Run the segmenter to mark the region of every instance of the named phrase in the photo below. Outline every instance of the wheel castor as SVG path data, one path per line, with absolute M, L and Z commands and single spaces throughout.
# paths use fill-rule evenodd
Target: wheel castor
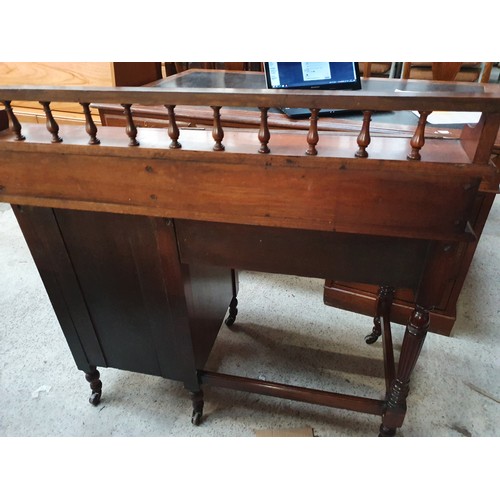
M 380 318 L 379 317 L 375 317 L 373 321 L 374 325 L 370 334 L 365 336 L 365 341 L 367 344 L 371 344 L 375 343 L 382 333 L 381 326 Z
M 195 392 L 190 392 L 191 399 L 192 403 L 192 410 L 193 408 L 191 420 L 192 424 L 196 426 L 200 425 L 202 419 L 204 403 L 203 396 L 203 392 L 204 391 L 200 390 Z
M 386 427 L 382 424 L 381 423 L 379 430 L 378 438 L 379 437 L 394 437 L 396 434 L 396 429 L 394 428 L 390 428 Z
M 88 402 L 94 406 L 97 406 L 99 403 L 101 399 L 101 393 L 93 392 L 90 397 Z
M 236 317 L 231 315 L 226 318 L 225 323 L 228 327 L 232 326 L 234 324 Z
M 372 344 L 376 342 L 379 337 L 379 335 L 372 333 L 370 334 L 365 336 L 365 342 L 368 344 Z
M 196 426 L 199 426 L 201 422 L 202 416 L 202 412 L 197 411 L 193 411 L 192 417 L 191 419 L 191 423 Z

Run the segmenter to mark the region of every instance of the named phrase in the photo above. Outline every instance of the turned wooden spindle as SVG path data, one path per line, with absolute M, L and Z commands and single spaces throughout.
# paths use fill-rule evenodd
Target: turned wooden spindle
M 213 149 L 215 151 L 223 151 L 225 148 L 222 142 L 223 136 L 224 138 L 224 133 L 221 125 L 220 112 L 221 106 L 211 106 L 213 110 L 214 116 L 214 122 L 213 127 L 212 136 L 215 142 Z
M 43 107 L 46 118 L 46 122 L 47 130 L 51 133 L 52 137 L 51 143 L 58 143 L 63 141 L 61 137 L 59 137 L 58 133 L 60 128 L 53 117 L 52 112 L 50 108 L 50 102 L 39 102 Z
M 21 141 L 25 140 L 25 136 L 21 135 L 21 125 L 14 113 L 14 112 L 11 106 L 11 100 L 7 101 L 2 101 L 6 109 L 7 114 L 11 124 L 10 129 L 14 133 L 16 137 L 15 141 Z
M 420 150 L 423 146 L 425 142 L 425 130 L 426 122 L 427 118 L 431 111 L 420 111 L 420 115 L 417 127 L 413 136 L 410 142 L 412 149 L 407 158 L 411 160 L 421 160 Z
M 361 130 L 357 138 L 358 150 L 355 154 L 355 157 L 365 158 L 368 157 L 368 153 L 366 149 L 370 143 L 371 139 L 370 134 L 370 126 L 372 111 L 363 111 L 363 121 Z
M 136 140 L 137 134 L 137 129 L 135 125 L 133 120 L 131 108 L 131 104 L 121 104 L 124 109 L 124 114 L 126 118 L 126 132 L 129 138 L 129 146 L 139 146 L 139 142 Z
M 168 113 L 169 124 L 168 129 L 168 134 L 171 140 L 169 147 L 171 149 L 178 149 L 182 147 L 178 140 L 180 134 L 179 129 L 177 125 L 174 111 L 175 105 L 165 105 Z
M 92 145 L 96 145 L 100 144 L 100 140 L 96 136 L 97 132 L 97 128 L 93 120 L 89 107 L 89 103 L 81 103 L 83 109 L 86 122 L 85 129 L 87 133 L 90 137 L 88 144 Z
M 261 145 L 258 151 L 260 153 L 266 154 L 270 152 L 268 145 L 270 138 L 270 133 L 268 123 L 268 109 L 270 108 L 264 107 L 260 107 L 261 116 L 260 119 L 260 130 L 259 128 L 258 138 L 261 144 Z
M 306 152 L 307 155 L 317 155 L 316 145 L 319 139 L 318 132 L 317 121 L 318 123 L 318 115 L 320 110 L 316 108 L 310 110 L 311 112 L 309 131 L 308 130 L 307 140 L 309 147 Z

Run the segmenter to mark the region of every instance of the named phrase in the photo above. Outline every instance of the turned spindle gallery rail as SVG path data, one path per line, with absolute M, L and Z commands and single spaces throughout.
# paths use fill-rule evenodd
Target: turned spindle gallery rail
M 25 86 L 21 88 L 3 87 L 0 101 L 4 105 L 17 140 L 25 140 L 20 123 L 11 105 L 12 101 L 38 101 L 43 106 L 47 129 L 51 136 L 51 141 L 56 143 L 64 140 L 59 135 L 59 127 L 51 112 L 50 101 L 80 103 L 85 117 L 87 133 L 90 137 L 89 144 L 98 146 L 97 129 L 89 108 L 90 103 L 121 103 L 126 121 L 126 131 L 129 146 L 139 146 L 138 131 L 133 118 L 132 104 L 163 105 L 167 109 L 169 120 L 168 135 L 170 139 L 170 148 L 181 148 L 180 133 L 176 122 L 175 105 L 210 106 L 213 111 L 213 150 L 224 151 L 224 131 L 221 124 L 220 113 L 222 107 L 259 108 L 261 115 L 258 137 L 260 145 L 257 152 L 267 154 L 271 152 L 269 145 L 271 135 L 268 124 L 268 112 L 271 107 L 306 107 L 311 109 L 310 127 L 306 136 L 305 153 L 309 155 L 317 155 L 320 138 L 318 131 L 318 112 L 325 108 L 351 109 L 363 111 L 363 119 L 357 139 L 358 150 L 353 155 L 361 158 L 370 156 L 367 150 L 371 142 L 370 131 L 371 113 L 377 111 L 418 110 L 420 118 L 410 141 L 407 159 L 421 160 L 420 150 L 424 147 L 426 119 L 433 110 L 483 111 L 487 113 L 495 109 L 497 98 L 487 93 L 461 94 L 446 92 L 435 92 L 429 95 L 408 92 L 399 94 L 369 95 L 346 91 L 341 92 L 287 91 L 237 89 L 182 89 L 122 88 L 116 91 L 105 88 L 86 88 L 56 87 L 38 88 Z
M 429 327 L 429 312 L 439 307 L 461 255 L 471 255 L 498 187 L 498 171 L 489 159 L 500 124 L 500 100 L 495 93 L 398 93 L 286 91 L 224 89 L 63 88 L 0 87 L 0 167 L 0 201 L 11 203 L 79 369 L 84 371 L 92 389 L 91 403 L 98 404 L 103 389 L 97 367 L 112 367 L 181 381 L 192 396 L 192 422 L 199 425 L 203 410 L 203 385 L 214 385 L 381 416 L 380 435 L 392 435 L 403 424 L 410 379 Z M 238 287 L 234 268 L 347 281 L 378 287 L 373 333 L 365 341 L 383 340 L 385 394 L 378 399 L 312 389 L 209 371 L 205 365 L 229 306 L 228 327 L 236 320 Z M 465 126 L 457 139 L 426 139 L 426 117 L 434 111 L 481 111 L 481 119 L 476 126 Z M 420 117 L 411 137 L 370 137 L 371 113 L 383 110 L 417 110 Z M 395 292 L 408 289 L 415 297 L 396 366 L 390 324 Z M 356 133 L 318 131 L 318 111 L 324 107 L 361 110 L 362 120 Z M 269 109 L 279 107 L 311 108 L 309 130 L 277 131 L 268 124 Z M 204 106 L 214 115 L 211 131 L 180 127 L 176 118 L 176 106 Z M 260 111 L 260 125 L 253 130 L 222 128 L 224 108 L 249 108 Z M 134 124 L 134 105 L 166 107 L 169 129 L 142 129 Z M 125 127 L 97 127 L 92 117 L 92 104 L 107 103 L 122 106 Z M 86 126 L 59 125 L 50 110 L 53 102 L 80 102 Z M 16 116 L 16 102 L 31 101 L 42 103 L 47 124 L 22 124 Z

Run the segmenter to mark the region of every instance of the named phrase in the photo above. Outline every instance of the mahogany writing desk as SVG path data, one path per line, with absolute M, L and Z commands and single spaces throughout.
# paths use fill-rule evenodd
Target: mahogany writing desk
M 0 201 L 11 202 L 76 362 L 92 386 L 91 402 L 98 404 L 102 387 L 97 366 L 111 367 L 157 375 L 180 381 L 193 395 L 193 423 L 199 424 L 203 412 L 203 385 L 220 386 L 368 413 L 382 417 L 381 435 L 392 435 L 403 424 L 410 379 L 429 326 L 429 312 L 439 304 L 443 280 L 435 279 L 454 266 L 454 254 L 461 245 L 476 238 L 471 221 L 479 189 L 491 193 L 498 191 L 498 172 L 489 159 L 500 122 L 500 99 L 493 93 L 372 93 L 206 89 L 0 87 L 0 100 L 6 108 L 0 114 Z M 208 371 L 204 365 L 230 303 L 229 324 L 236 319 L 236 284 L 231 269 L 245 269 L 365 283 L 378 287 L 376 315 L 383 344 L 386 387 L 384 397 L 369 398 L 317 390 Z M 483 115 L 477 127 L 465 127 L 458 140 L 425 140 L 425 117 L 435 109 L 479 111 Z M 379 137 L 370 140 L 371 110 L 405 110 L 418 109 L 421 116 L 411 138 Z M 358 135 L 318 131 L 318 109 L 347 106 L 364 112 Z M 416 299 L 409 317 L 398 363 L 394 359 L 390 324 L 393 295 L 397 289 L 410 289 Z M 286 105 L 312 109 L 308 131 L 270 131 L 268 109 Z M 260 114 L 259 130 L 225 130 L 221 122 L 221 108 L 258 107 Z M 180 130 L 176 118 L 177 106 L 208 106 L 213 118 L 211 130 Z M 137 129 L 131 109 L 132 104 L 166 107 L 169 119 L 168 129 Z M 122 103 L 126 127 L 96 127 L 89 111 L 90 102 Z M 52 115 L 49 102 L 81 102 L 86 118 L 86 127 L 59 127 Z M 20 124 L 10 103 L 21 100 L 42 102 L 47 118 L 46 126 Z
M 442 290 L 442 296 L 431 313 L 432 318 L 431 327 L 432 332 L 450 335 L 456 319 L 457 302 L 476 248 L 494 199 L 494 194 L 480 190 L 475 201 L 471 222 L 478 240 L 471 242 L 464 242 L 452 252 L 454 261 L 447 271 L 436 276 L 436 286 Z M 210 88 L 265 89 L 264 73 L 231 71 L 189 70 L 182 73 L 148 84 L 155 88 Z M 326 304 L 375 317 L 378 289 L 370 285 L 326 279 L 324 297 Z M 364 93 L 375 92 L 392 93 L 396 90 L 422 92 L 442 91 L 449 92 L 473 92 L 477 91 L 500 92 L 500 85 L 494 84 L 448 83 L 420 80 L 380 79 L 373 78 L 363 80 Z M 411 138 L 419 120 L 410 110 L 380 110 L 372 116 L 370 131 L 372 136 L 406 137 Z M 221 124 L 225 127 L 260 127 L 260 114 L 259 109 L 235 108 L 222 108 L 221 113 Z M 177 119 L 185 125 L 204 127 L 210 127 L 213 121 L 212 110 L 204 106 L 177 106 L 176 111 Z M 134 106 L 135 123 L 145 127 L 168 127 L 168 114 L 164 106 Z M 362 115 L 359 111 L 357 115 L 335 118 L 320 118 L 317 126 L 319 131 L 339 131 L 358 134 Z M 415 299 L 411 290 L 398 290 L 393 303 L 392 316 L 394 321 L 405 324 Z M 267 116 L 270 129 L 309 130 L 309 120 L 292 120 L 276 109 Z M 97 105 L 103 125 L 122 125 L 126 122 L 121 106 L 110 104 Z M 456 139 L 460 136 L 462 126 L 427 126 L 424 132 L 426 138 Z M 496 136 L 494 154 L 500 154 L 500 136 Z M 432 260 L 438 261 L 440 255 L 435 255 Z

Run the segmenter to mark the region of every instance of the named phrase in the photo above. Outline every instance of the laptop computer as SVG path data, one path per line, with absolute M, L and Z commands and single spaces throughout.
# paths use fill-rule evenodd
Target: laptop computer
M 267 89 L 317 89 L 340 90 L 361 90 L 361 82 L 358 62 L 265 62 L 264 67 Z M 281 108 L 281 111 L 292 119 L 309 118 L 311 114 L 310 110 L 306 108 Z M 332 116 L 354 112 L 350 110 L 328 109 L 322 109 L 318 116 Z

